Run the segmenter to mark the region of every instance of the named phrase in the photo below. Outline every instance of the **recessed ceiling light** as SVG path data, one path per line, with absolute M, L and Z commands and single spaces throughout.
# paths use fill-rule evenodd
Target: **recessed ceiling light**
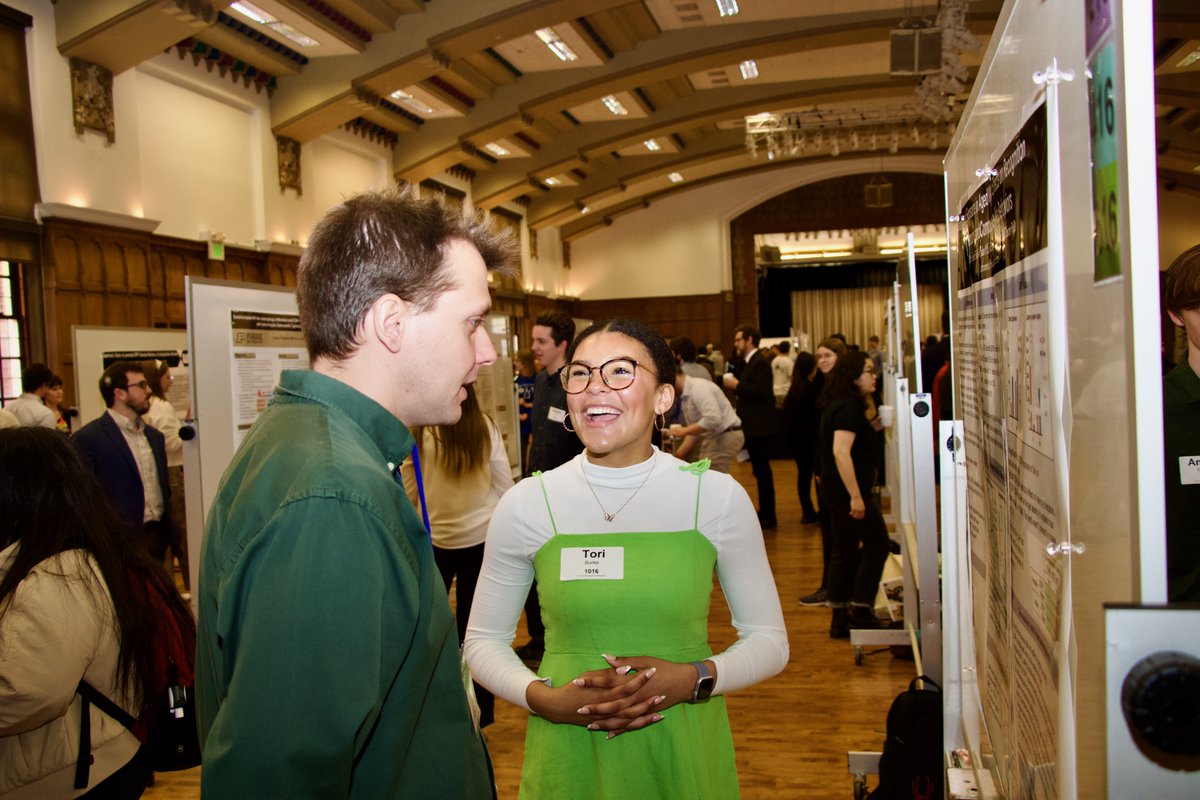
M 276 18 L 251 3 L 240 0 L 231 4 L 230 9 L 259 24 L 266 25 L 276 21 Z
M 647 139 L 643 143 L 646 149 L 652 152 L 657 152 L 662 150 L 661 145 L 654 139 Z
M 673 172 L 668 175 L 669 180 L 673 183 L 678 183 L 683 181 L 684 177 L 680 173 L 676 172 Z
M 510 151 L 497 143 L 488 143 L 483 148 L 496 157 L 502 157 L 510 155 Z
M 585 215 L 589 213 L 591 210 L 589 206 L 585 205 L 580 208 L 580 211 L 581 215 Z
M 716 0 L 716 4 L 721 17 L 731 16 L 739 13 L 739 8 L 736 0 Z
M 1190 66 L 1200 60 L 1200 47 L 1198 47 L 1189 53 L 1181 60 L 1176 65 L 1177 68 L 1185 68 Z
M 553 52 L 556 57 L 565 62 L 572 62 L 578 59 L 577 55 L 558 35 L 553 28 L 548 27 L 536 30 L 537 37 Z
M 397 90 L 390 94 L 391 98 L 400 102 L 400 103 L 421 114 L 431 114 L 436 111 L 427 104 L 419 100 L 409 93 L 402 90 Z
M 628 114 L 627 110 L 614 95 L 607 95 L 601 98 L 601 101 L 610 112 L 616 116 L 624 116 Z
M 320 42 L 304 34 L 293 27 L 283 22 L 269 22 L 266 26 L 288 39 L 293 43 L 301 47 L 312 47 L 319 46 Z
M 560 184 L 560 180 L 555 177 L 549 177 L 544 180 L 544 183 L 549 186 L 555 186 Z
M 751 80 L 757 78 L 759 74 L 755 60 L 745 60 L 740 63 L 739 67 L 743 80 Z

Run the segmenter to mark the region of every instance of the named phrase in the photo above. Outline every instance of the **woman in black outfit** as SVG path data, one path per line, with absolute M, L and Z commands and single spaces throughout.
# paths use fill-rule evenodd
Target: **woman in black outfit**
M 868 420 L 865 414 L 868 397 L 875 391 L 876 377 L 871 359 L 860 351 L 851 351 L 840 357 L 828 378 L 826 388 L 818 404 L 821 409 L 819 448 L 821 463 L 822 507 L 829 513 L 832 526 L 832 550 L 827 583 L 828 604 L 832 609 L 830 638 L 847 638 L 850 628 L 875 628 L 879 625 L 873 611 L 874 601 L 888 552 L 887 527 L 871 490 L 878 467 L 878 439 L 881 427 L 878 419 Z
M 783 409 L 791 451 L 797 467 L 797 491 L 802 510 L 801 524 L 812 524 L 818 521 L 817 511 L 813 502 L 814 449 L 819 418 L 816 411 L 816 402 L 821 387 L 812 379 L 816 368 L 816 359 L 811 353 L 802 352 L 797 355 L 788 392 L 783 402 Z
M 827 602 L 827 585 L 832 543 L 832 529 L 828 512 L 823 499 L 820 472 L 821 465 L 818 448 L 814 446 L 811 451 L 810 467 L 816 477 L 817 493 L 821 508 L 817 511 L 817 520 L 820 525 L 822 544 L 822 573 L 821 584 L 817 590 L 798 599 L 802 606 L 825 606 Z M 839 358 L 847 352 L 845 342 L 839 337 L 829 337 L 819 342 L 816 348 L 815 357 L 817 370 L 812 381 L 811 394 L 814 399 L 814 412 L 805 422 L 810 426 L 809 435 L 814 445 L 818 441 L 819 417 L 819 400 L 824 390 L 828 375 L 833 369 Z

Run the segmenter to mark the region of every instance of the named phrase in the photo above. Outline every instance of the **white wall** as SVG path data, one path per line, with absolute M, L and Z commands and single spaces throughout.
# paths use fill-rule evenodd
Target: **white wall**
M 115 142 L 110 144 L 104 134 L 89 130 L 77 135 L 73 127 L 69 63 L 57 50 L 53 8 L 49 0 L 6 0 L 11 6 L 34 17 L 27 41 L 41 200 L 160 220 L 157 234 L 196 240 L 203 231 L 221 231 L 229 244 L 252 246 L 256 239 L 304 244 L 315 222 L 329 208 L 353 193 L 390 186 L 391 150 L 340 129 L 301 147 L 303 194 L 279 190 L 276 143 L 270 129 L 269 97 L 219 74 L 169 51 L 114 77 Z
M 1160 184 L 1158 194 L 1159 228 L 1159 253 L 1160 269 L 1166 269 L 1174 258 L 1187 249 L 1200 243 L 1200 197 L 1177 191 L 1170 192 L 1163 190 Z
M 568 272 L 568 292 L 585 300 L 715 293 L 731 289 L 729 222 L 743 212 L 776 195 L 810 183 L 855 173 L 884 170 L 941 173 L 940 155 L 860 159 L 844 158 L 820 164 L 776 169 L 671 195 L 643 211 L 616 218 L 613 224 L 571 242 L 571 268 Z

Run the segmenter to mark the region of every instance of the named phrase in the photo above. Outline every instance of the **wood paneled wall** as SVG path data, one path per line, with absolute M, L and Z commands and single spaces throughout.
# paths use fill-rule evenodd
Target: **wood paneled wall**
M 733 326 L 739 322 L 733 318 L 734 309 L 731 292 L 721 294 L 634 298 L 588 301 L 576 301 L 570 310 L 575 316 L 599 321 L 614 317 L 630 317 L 642 320 L 652 326 L 668 339 L 678 335 L 686 335 L 702 348 L 707 343 L 718 345 L 725 353 L 730 351 Z
M 281 286 L 295 286 L 298 257 L 231 247 L 226 249 L 226 261 L 209 261 L 206 244 L 123 229 L 68 220 L 46 219 L 42 230 L 42 267 L 48 364 L 63 377 L 69 402 L 78 402 L 79 388 L 74 386 L 73 325 L 124 327 L 186 328 L 185 276 L 213 278 Z

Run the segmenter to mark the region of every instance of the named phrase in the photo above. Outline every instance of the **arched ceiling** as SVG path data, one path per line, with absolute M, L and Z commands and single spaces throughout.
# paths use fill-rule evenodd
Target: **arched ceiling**
M 530 227 L 560 226 L 570 239 L 619 214 L 636 212 L 667 193 L 804 160 L 835 158 L 828 141 L 790 157 L 752 159 L 745 143 L 745 116 L 821 110 L 836 118 L 858 113 L 886 118 L 915 105 L 917 78 L 890 76 L 889 32 L 912 14 L 934 16 L 937 4 L 898 0 L 839 0 L 835 4 L 790 0 L 737 0 L 738 13 L 722 16 L 716 0 L 253 0 L 250 5 L 218 0 L 57 0 L 55 10 L 60 52 L 94 61 L 118 73 L 175 46 L 219 54 L 253 68 L 271 89 L 271 125 L 276 135 L 307 142 L 344 125 L 372 127 L 393 142 L 395 178 L 416 183 L 452 168 L 469 170 L 475 204 L 487 208 L 516 200 L 526 206 Z M 1156 4 L 1159 84 L 1160 178 L 1188 191 L 1200 191 L 1200 62 L 1178 66 L 1200 43 L 1200 21 L 1191 0 L 1159 0 Z M 961 57 L 972 79 L 1002 5 L 1001 0 L 971 0 L 965 24 L 984 46 Z M 948 144 L 947 132 L 930 127 L 893 143 L 899 153 L 929 153 Z M 841 152 L 881 147 L 864 137 L 853 146 L 843 138 Z M 755 68 L 744 75 L 740 65 L 748 60 Z

